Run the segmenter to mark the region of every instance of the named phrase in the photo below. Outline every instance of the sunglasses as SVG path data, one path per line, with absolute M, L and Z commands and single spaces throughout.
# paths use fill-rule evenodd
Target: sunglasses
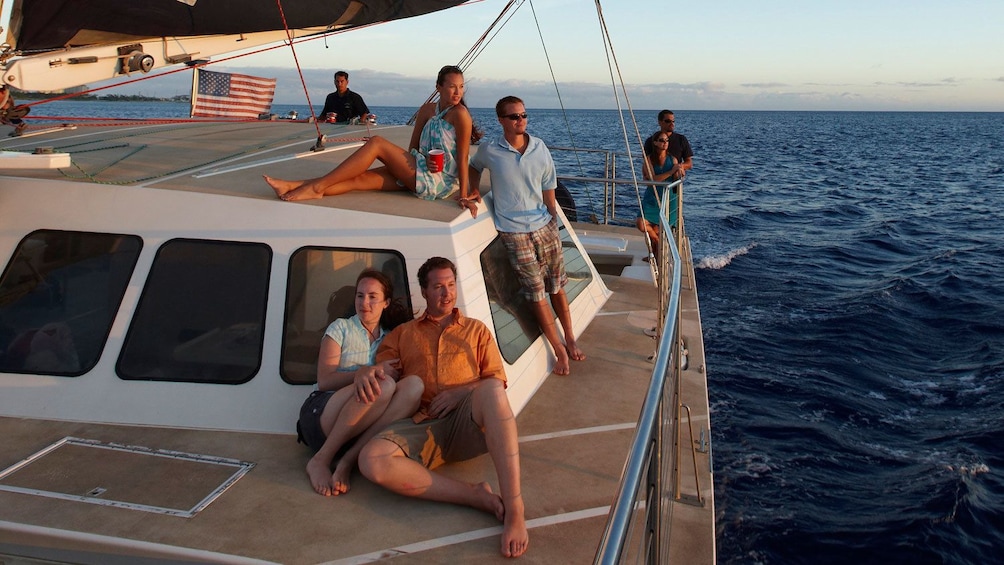
M 525 120 L 528 119 L 528 114 L 525 112 L 521 113 L 515 113 L 503 116 L 501 116 L 515 122 L 521 119 Z
M 663 119 L 662 122 L 667 123 L 675 123 L 675 119 Z
M 659 138 L 654 140 L 657 143 L 668 143 L 668 139 L 664 138 Z

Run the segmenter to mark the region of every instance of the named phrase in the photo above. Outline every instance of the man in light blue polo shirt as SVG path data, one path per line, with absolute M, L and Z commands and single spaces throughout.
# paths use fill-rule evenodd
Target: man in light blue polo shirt
M 478 187 L 483 169 L 491 170 L 491 184 L 494 203 L 494 220 L 527 299 L 531 302 L 538 322 L 556 357 L 553 373 L 565 376 L 570 373 L 570 360 L 584 360 L 585 356 L 576 343 L 566 294 L 563 287 L 567 282 L 560 239 L 558 234 L 555 189 L 557 185 L 556 172 L 550 152 L 541 140 L 527 133 L 527 116 L 523 101 L 515 96 L 508 96 L 497 101 L 496 112 L 504 135 L 481 144 L 470 165 L 470 186 Z M 551 307 L 557 315 L 564 331 L 564 344 L 560 341 Z M 549 294 L 551 306 L 545 300 Z

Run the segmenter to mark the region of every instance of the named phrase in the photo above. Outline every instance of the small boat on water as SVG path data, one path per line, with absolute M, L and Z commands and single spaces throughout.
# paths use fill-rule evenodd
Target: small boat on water
M 524 562 L 566 563 L 627 561 L 713 563 L 715 559 L 709 412 L 699 310 L 688 241 L 682 227 L 658 266 L 648 265 L 645 239 L 634 228 L 560 221 L 571 311 L 578 340 L 589 356 L 567 377 L 550 376 L 553 360 L 510 269 L 492 220 L 489 188 L 477 219 L 451 202 L 419 200 L 407 193 L 356 193 L 295 204 L 278 200 L 260 176 L 311 177 L 332 169 L 372 132 L 407 147 L 411 127 L 206 120 L 180 123 L 32 127 L 0 140 L 0 478 L 0 559 L 6 563 L 73 562 L 360 563 L 389 558 L 405 562 L 480 562 L 498 558 L 499 522 L 473 509 L 403 498 L 369 483 L 357 473 L 347 495 L 321 498 L 310 487 L 303 470 L 311 453 L 296 441 L 294 424 L 300 404 L 313 388 L 321 334 L 331 319 L 351 313 L 344 291 L 364 267 L 386 272 L 414 311 L 422 306 L 415 270 L 430 256 L 446 256 L 458 265 L 458 307 L 492 329 L 506 364 L 509 400 L 518 414 L 523 492 L 532 541 Z M 122 53 L 112 71 L 97 69 L 101 56 L 62 49 L 78 39 L 45 39 L 26 23 L 26 45 L 54 51 L 7 60 L 5 80 L 31 82 L 44 60 L 47 85 L 53 59 L 92 72 L 135 73 L 128 61 L 152 53 L 152 67 L 182 63 L 191 53 L 166 56 L 141 46 L 159 42 L 169 31 L 145 31 L 121 44 L 80 47 Z M 361 25 L 356 8 L 389 20 L 388 12 L 350 2 L 304 3 L 345 7 L 296 26 Z M 473 482 L 497 480 L 488 457 L 443 467 L 452 476 Z M 407 2 L 409 17 L 458 2 Z M 31 24 L 30 2 L 15 2 L 14 12 Z M 325 150 L 312 152 L 318 127 L 324 128 Z M 275 33 L 277 28 L 254 24 L 245 33 Z M 203 2 L 140 2 L 183 6 L 202 9 Z M 87 37 L 83 19 L 71 38 Z M 235 33 L 229 28 L 199 33 Z

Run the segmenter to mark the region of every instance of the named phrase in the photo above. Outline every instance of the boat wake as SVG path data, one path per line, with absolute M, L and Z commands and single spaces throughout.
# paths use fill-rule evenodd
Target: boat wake
M 700 259 L 695 266 L 698 269 L 704 269 L 719 270 L 724 268 L 730 264 L 734 258 L 744 255 L 757 246 L 755 242 L 748 245 L 728 251 L 722 254 L 707 256 Z

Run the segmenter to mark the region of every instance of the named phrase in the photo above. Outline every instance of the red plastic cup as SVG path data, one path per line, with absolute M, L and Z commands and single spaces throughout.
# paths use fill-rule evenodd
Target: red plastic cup
M 444 165 L 444 151 L 439 149 L 434 149 L 429 151 L 427 162 L 428 170 L 433 173 L 438 173 L 442 172 Z
M 335 123 L 337 120 L 337 113 L 333 112 L 328 112 L 325 117 L 325 121 L 328 123 Z

